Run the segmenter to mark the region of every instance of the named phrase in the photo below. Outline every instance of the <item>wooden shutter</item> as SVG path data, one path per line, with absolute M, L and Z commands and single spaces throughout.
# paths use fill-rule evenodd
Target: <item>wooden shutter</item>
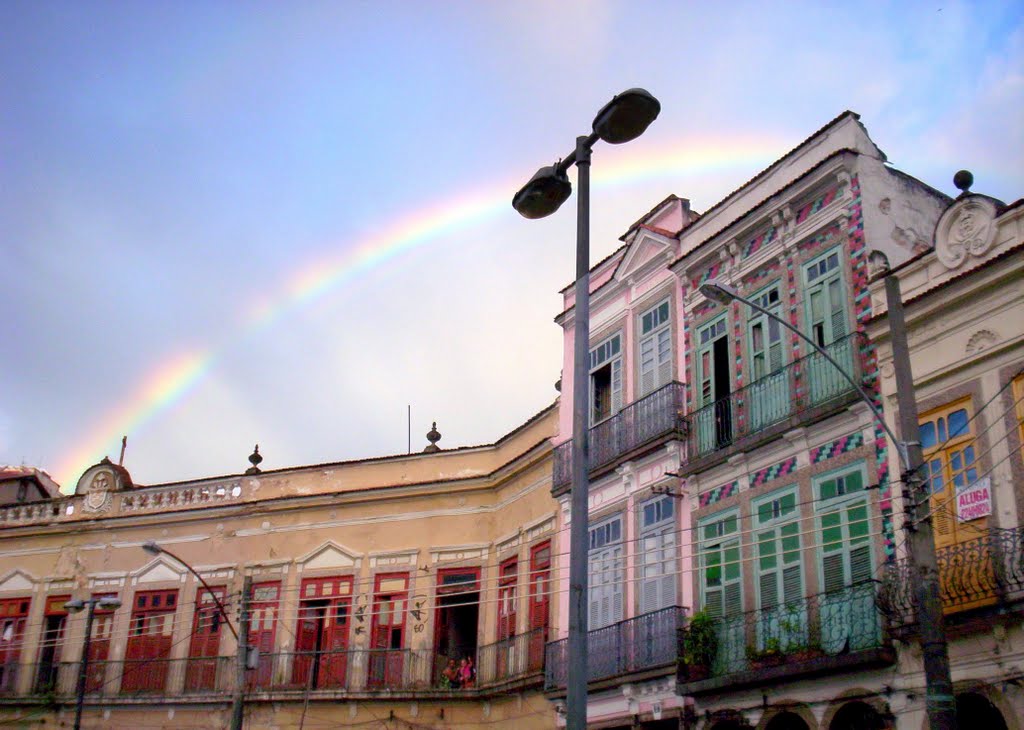
M 651 335 L 643 338 L 640 342 L 640 395 L 644 395 L 653 391 L 656 386 L 656 367 L 655 365 L 656 335 Z
M 666 327 L 657 334 L 657 381 L 655 387 L 660 387 L 669 383 L 672 379 L 672 348 L 671 327 Z
M 611 414 L 616 413 L 622 409 L 623 402 L 622 381 L 622 361 L 620 356 L 611 362 L 611 387 L 612 391 L 611 406 Z

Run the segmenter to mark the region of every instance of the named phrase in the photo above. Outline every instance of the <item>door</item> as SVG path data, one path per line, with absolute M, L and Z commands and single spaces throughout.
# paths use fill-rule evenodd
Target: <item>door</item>
M 672 353 L 670 311 L 670 302 L 666 300 L 640 315 L 639 368 L 640 372 L 638 397 L 642 397 L 669 383 L 672 378 Z
M 700 387 L 698 409 L 694 416 L 698 453 L 702 456 L 732 443 L 732 419 L 731 388 L 725 316 L 698 330 L 697 376 Z
M 738 529 L 739 520 L 736 514 L 714 517 L 701 523 L 699 529 L 702 540 L 701 551 L 701 582 L 704 609 L 710 617 L 717 621 L 718 633 L 717 649 L 714 664 L 710 669 L 716 674 L 738 671 L 746 666 L 746 634 L 742 603 L 742 575 Z
M 185 692 L 195 692 L 217 689 L 218 659 L 223 618 L 212 594 L 204 588 L 198 591 L 189 650 L 189 656 L 185 676 Z M 223 601 L 224 595 L 224 588 L 214 588 L 217 599 Z
M 353 579 L 349 577 L 337 578 L 310 578 L 303 581 L 296 634 L 296 652 L 293 663 L 292 682 L 298 686 L 314 688 L 345 687 L 348 662 L 348 650 L 352 585 Z
M 121 688 L 122 693 L 137 692 L 161 692 L 165 689 L 168 675 L 177 594 L 177 590 L 139 592 L 135 594 L 133 609 L 126 649 Z
M 516 647 L 512 640 L 516 631 L 516 613 L 518 561 L 515 557 L 501 563 L 499 571 L 498 615 L 495 678 L 504 678 L 517 672 L 517 658 L 515 654 Z
M 530 558 L 529 593 L 529 627 L 530 632 L 528 665 L 530 670 L 539 670 L 543 665 L 545 648 L 548 638 L 548 631 L 550 615 L 550 592 L 551 542 L 547 541 L 531 548 Z
M 805 648 L 809 645 L 807 611 L 803 590 L 803 564 L 800 546 L 799 514 L 796 505 L 796 491 L 772 495 L 754 504 L 754 512 L 757 529 L 755 533 L 758 604 L 756 650 L 762 652 L 791 653 Z
M 811 337 L 815 343 L 826 350 L 848 375 L 853 376 L 854 355 L 852 341 L 848 339 L 847 306 L 840 266 L 840 253 L 838 249 L 833 249 L 804 267 L 806 314 Z M 850 389 L 849 383 L 833 364 L 816 352 L 811 352 L 805 360 L 805 376 L 809 385 L 809 393 L 812 404 L 823 402 L 844 393 Z
M 257 668 L 246 672 L 247 682 L 250 689 L 261 688 L 268 688 L 272 685 L 275 654 L 276 629 L 278 617 L 280 594 L 280 582 L 264 582 L 253 586 L 249 604 L 249 645 L 256 647 L 259 653 Z
M 784 353 L 782 328 L 777 320 L 755 311 L 748 321 L 748 344 L 750 356 L 750 383 L 746 390 L 746 401 L 750 431 L 755 431 L 784 419 L 791 413 L 788 374 L 784 369 Z M 780 314 L 780 301 L 779 288 L 775 286 L 753 298 L 755 302 L 777 316 Z
M 94 617 L 92 635 L 89 652 L 89 664 L 87 673 L 86 692 L 100 692 L 105 688 L 106 676 L 106 669 L 108 661 L 114 616 L 112 609 L 101 609 L 97 608 L 94 612 Z M 105 595 L 113 596 L 113 594 L 98 594 L 92 597 L 97 600 Z
M 47 597 L 44 611 L 43 628 L 40 644 L 38 669 L 35 684 L 35 692 L 40 693 L 54 692 L 58 687 L 58 675 L 68 613 L 63 604 L 70 600 L 70 595 Z
M 17 675 L 21 649 L 23 642 L 30 602 L 29 598 L 0 599 L 0 693 L 12 693 L 16 691 Z
M 371 629 L 370 660 L 369 664 L 368 683 L 371 688 L 402 688 L 404 684 L 404 652 L 405 620 L 408 596 L 408 574 L 386 574 L 376 576 Z

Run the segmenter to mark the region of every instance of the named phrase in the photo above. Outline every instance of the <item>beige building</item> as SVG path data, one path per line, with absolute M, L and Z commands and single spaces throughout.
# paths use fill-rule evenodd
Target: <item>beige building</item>
M 492 445 L 438 451 L 432 429 L 427 453 L 262 471 L 257 453 L 245 474 L 150 486 L 134 485 L 128 471 L 106 460 L 85 471 L 73 495 L 0 507 L 0 722 L 20 727 L 71 725 L 87 612 L 68 615 L 67 599 L 115 596 L 121 607 L 95 611 L 82 727 L 227 727 L 237 671 L 235 630 L 241 609 L 248 615 L 249 643 L 260 651 L 245 674 L 245 728 L 310 728 L 382 722 L 382 727 L 553 728 L 556 712 L 541 693 L 544 646 L 553 625 L 552 546 L 557 506 L 551 495 L 551 443 L 557 412 L 553 405 Z M 474 659 L 473 678 L 454 688 L 444 674 L 450 660 Z M 168 552 L 152 555 L 141 547 L 151 539 Z M 205 591 L 181 560 L 195 568 L 211 588 Z M 221 619 L 216 600 L 223 602 L 230 624 Z
M 959 713 L 979 728 L 1019 730 L 1024 713 L 1021 670 L 1024 665 L 1024 542 L 1021 529 L 1024 513 L 1024 451 L 1024 200 L 1008 206 L 987 196 L 965 192 L 945 210 L 936 227 L 933 249 L 887 272 L 900 280 L 929 492 L 927 510 L 934 529 L 952 672 Z M 886 574 L 886 610 L 899 651 L 888 702 L 901 727 L 924 727 L 924 675 L 909 584 L 904 534 L 899 535 L 897 561 Z M 881 275 L 870 285 L 874 316 L 867 330 L 878 347 L 881 392 L 888 422 L 898 432 L 896 385 L 884 285 Z M 971 186 L 969 176 L 957 175 L 962 189 Z M 889 468 L 898 474 L 899 465 L 893 454 Z M 877 264 L 883 274 L 888 262 L 878 258 Z

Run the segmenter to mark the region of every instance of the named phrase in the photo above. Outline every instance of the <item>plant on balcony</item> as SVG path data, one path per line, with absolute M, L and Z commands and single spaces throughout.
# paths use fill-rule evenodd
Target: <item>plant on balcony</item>
M 751 668 L 756 669 L 780 665 L 785 659 L 785 657 L 780 640 L 776 637 L 771 637 L 764 641 L 763 648 L 759 649 L 753 646 L 748 646 L 746 650 L 747 658 L 751 664 Z
M 709 674 L 717 654 L 718 646 L 718 622 L 705 610 L 701 610 L 691 617 L 686 627 L 682 631 L 683 647 L 682 658 L 687 678 L 693 681 L 706 678 Z

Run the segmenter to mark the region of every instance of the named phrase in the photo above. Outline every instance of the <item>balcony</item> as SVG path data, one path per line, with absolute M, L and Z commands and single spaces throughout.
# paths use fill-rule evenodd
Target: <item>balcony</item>
M 679 607 L 669 607 L 588 632 L 588 683 L 599 683 L 626 675 L 657 670 L 664 670 L 675 665 L 681 656 L 679 644 L 679 630 L 684 626 L 685 610 Z M 550 692 L 565 691 L 568 671 L 568 639 L 547 643 L 546 652 L 544 690 Z
M 727 687 L 734 688 L 812 676 L 856 667 L 881 666 L 893 663 L 895 656 L 887 638 L 883 616 L 876 605 L 876 585 L 872 582 L 808 597 L 779 606 L 757 610 L 715 620 L 713 645 L 717 646 L 711 666 L 679 665 L 680 691 L 685 694 L 697 695 L 717 692 Z M 687 650 L 685 631 L 681 650 Z
M 1005 608 L 1024 599 L 1024 528 L 1008 529 L 991 528 L 980 538 L 936 549 L 940 583 L 940 592 L 944 613 L 949 617 L 992 607 Z M 900 627 L 909 627 L 916 622 L 915 612 L 916 600 L 913 594 L 911 578 L 912 566 L 907 558 L 888 564 L 884 577 L 880 603 L 893 624 Z
M 707 406 L 689 414 L 688 462 L 683 470 L 690 473 L 703 470 L 739 451 L 746 451 L 786 431 L 818 420 L 836 409 L 859 398 L 856 391 L 828 360 L 818 353 L 811 353 Z M 862 379 L 860 354 L 863 342 L 862 335 L 852 334 L 823 348 L 858 383 Z
M 672 382 L 633 403 L 589 430 L 589 471 L 593 473 L 630 455 L 638 450 L 663 438 L 674 436 L 685 437 L 686 429 L 684 384 Z M 555 448 L 553 491 L 557 492 L 570 486 L 572 478 L 572 467 L 571 440 Z
M 540 629 L 478 648 L 476 660 L 477 674 L 474 686 L 453 690 L 441 686 L 441 673 L 449 658 L 444 655 L 407 649 L 284 652 L 260 655 L 256 669 L 246 672 L 246 695 L 254 699 L 286 700 L 308 696 L 319 699 L 393 697 L 397 694 L 416 697 L 449 696 L 454 692 L 467 697 L 488 696 L 506 691 L 510 685 L 540 684 L 543 669 L 545 629 Z M 149 702 L 156 698 L 179 698 L 186 702 L 230 701 L 235 684 L 236 660 L 232 655 L 160 660 L 94 661 L 89 664 L 85 694 L 93 701 Z M 53 662 L 45 664 L 22 664 L 14 663 L 0 665 L 0 703 L 15 700 L 74 702 L 79 667 L 78 662 Z

